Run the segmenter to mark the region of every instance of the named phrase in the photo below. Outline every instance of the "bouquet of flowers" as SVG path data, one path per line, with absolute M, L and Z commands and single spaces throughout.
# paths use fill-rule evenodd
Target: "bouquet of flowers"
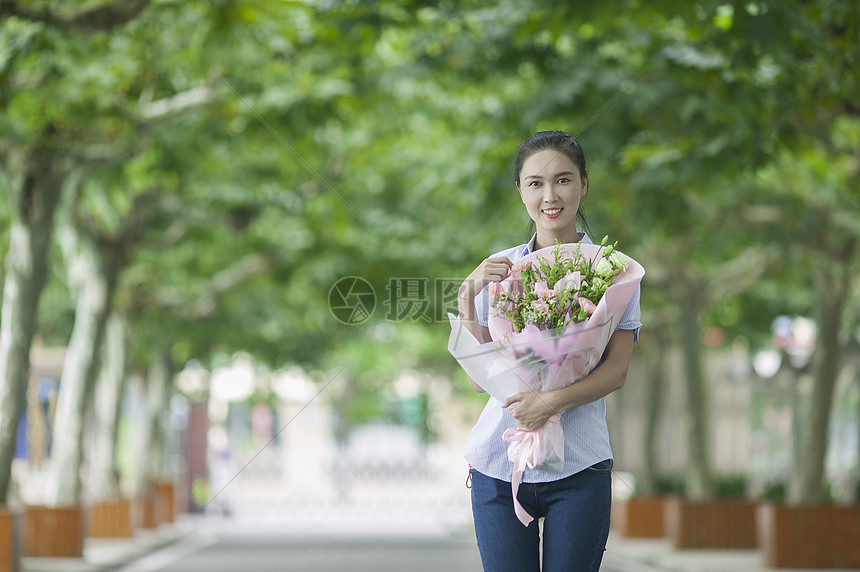
M 488 324 L 492 342 L 482 344 L 475 339 L 455 316 L 448 314 L 452 329 L 448 349 L 471 378 L 494 398 L 502 402 L 510 396 L 525 391 L 549 391 L 563 388 L 583 378 L 597 366 L 609 340 L 644 274 L 642 266 L 619 251 L 604 238 L 600 245 L 560 244 L 531 253 L 516 263 L 506 279 L 489 285 L 490 313 Z M 513 464 L 512 483 L 515 508 L 521 521 L 527 525 L 532 519 L 515 499 L 525 466 L 559 472 L 564 468 L 564 439 L 560 416 L 556 414 L 536 432 L 509 428 L 502 437 L 508 444 L 508 456 Z

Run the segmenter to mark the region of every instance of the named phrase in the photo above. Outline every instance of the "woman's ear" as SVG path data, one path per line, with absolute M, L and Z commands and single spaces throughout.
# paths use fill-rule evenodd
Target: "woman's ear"
M 588 188 L 588 173 L 587 170 L 582 178 L 583 188 L 581 195 L 581 197 L 586 195 Z

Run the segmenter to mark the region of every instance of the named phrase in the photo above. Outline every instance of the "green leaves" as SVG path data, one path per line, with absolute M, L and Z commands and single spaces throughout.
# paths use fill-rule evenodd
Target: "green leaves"
M 616 237 L 648 270 L 642 308 L 667 313 L 673 300 L 651 292 L 679 271 L 705 276 L 751 246 L 803 255 L 806 237 L 827 231 L 821 243 L 834 244 L 857 232 L 856 151 L 860 141 L 857 106 L 857 7 L 848 1 L 727 3 L 625 2 L 620 5 L 550 6 L 543 3 L 402 3 L 194 2 L 154 2 L 128 24 L 107 31 L 87 32 L 9 16 L 0 21 L 0 150 L 44 139 L 90 170 L 78 210 L 110 231 L 146 192 L 160 192 L 157 215 L 135 247 L 119 300 L 138 309 L 136 330 L 143 345 L 174 334 L 188 353 L 204 360 L 218 348 L 245 349 L 274 363 L 329 360 L 342 344 L 373 345 L 363 329 L 344 327 L 329 313 L 327 292 L 341 276 L 364 276 L 382 299 L 391 278 L 463 278 L 489 253 L 524 241 L 528 221 L 510 173 L 517 145 L 537 129 L 564 129 L 579 136 L 589 159 L 589 191 L 583 203 L 595 234 Z M 737 311 L 764 299 L 776 310 L 779 283 L 791 292 L 803 275 L 778 272 L 767 285 L 755 285 L 737 301 L 715 302 L 714 321 L 747 333 L 766 321 Z M 443 340 L 434 351 L 423 345 L 421 363 L 447 361 Z M 377 310 L 367 326 L 386 326 L 384 312 Z M 799 308 L 799 295 L 784 304 Z

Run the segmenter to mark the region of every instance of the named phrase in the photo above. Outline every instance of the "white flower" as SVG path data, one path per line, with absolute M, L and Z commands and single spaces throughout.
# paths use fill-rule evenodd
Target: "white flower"
M 628 267 L 631 259 L 626 255 L 619 251 L 613 251 L 609 257 L 610 262 L 614 265 L 614 267 L 625 271 Z
M 596 274 L 600 276 L 607 277 L 612 275 L 615 269 L 611 263 L 605 258 L 601 258 L 595 266 L 594 270 Z

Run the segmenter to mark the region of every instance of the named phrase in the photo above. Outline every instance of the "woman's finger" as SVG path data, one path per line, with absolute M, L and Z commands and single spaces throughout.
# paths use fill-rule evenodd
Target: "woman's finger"
M 513 264 L 508 257 L 493 257 L 486 260 L 493 263 L 499 263 L 503 264 L 508 268 L 512 268 Z

